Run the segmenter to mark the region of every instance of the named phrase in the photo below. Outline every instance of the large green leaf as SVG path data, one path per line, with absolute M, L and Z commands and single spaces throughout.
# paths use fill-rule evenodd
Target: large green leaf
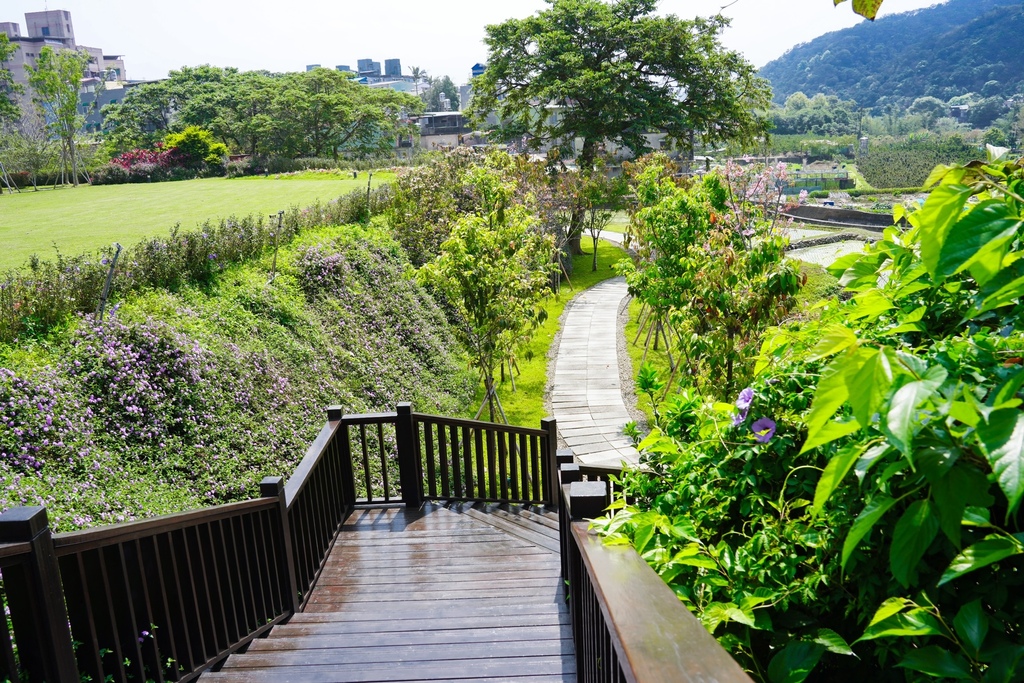
M 843 638 L 837 633 L 831 629 L 823 628 L 816 632 L 813 642 L 817 643 L 825 647 L 829 651 L 838 654 L 850 656 L 856 656 L 854 652 Z
M 1021 543 L 1014 538 L 999 534 L 990 534 L 983 539 L 967 548 L 955 557 L 938 582 L 940 586 L 954 579 L 973 571 L 1012 556 L 1024 553 L 1024 548 Z
M 817 516 L 825 503 L 863 453 L 864 444 L 851 444 L 830 459 L 823 471 L 816 487 L 812 509 L 812 516 Z
M 898 390 L 891 401 L 889 410 L 884 423 L 884 430 L 896 446 L 905 454 L 910 455 L 918 406 L 925 400 L 933 395 L 945 380 L 948 374 L 946 370 L 940 366 L 932 366 L 922 379 L 908 383 Z
M 860 424 L 855 420 L 851 420 L 844 422 L 828 422 L 814 430 L 813 434 L 809 431 L 808 437 L 799 453 L 803 453 L 840 438 L 859 431 L 861 428 Z
M 795 641 L 788 644 L 773 657 L 768 667 L 768 678 L 771 683 L 800 683 L 806 679 L 818 662 L 825 649 L 821 644 L 801 641 Z
M 869 625 L 865 632 L 856 642 L 876 639 L 882 637 L 923 636 L 944 634 L 945 630 L 934 616 L 922 608 L 916 608 L 906 612 L 893 615 Z
M 896 524 L 890 549 L 890 567 L 895 578 L 905 587 L 909 587 L 919 562 L 937 534 L 939 527 L 939 520 L 935 513 L 934 507 L 929 500 L 918 500 L 910 505 Z
M 863 365 L 856 373 L 847 376 L 848 401 L 856 419 L 863 427 L 867 427 L 872 416 L 881 404 L 893 381 L 892 365 L 887 350 L 869 349 Z
M 808 361 L 818 360 L 837 353 L 857 344 L 858 340 L 853 330 L 844 325 L 830 325 L 824 332 L 821 338 L 811 350 L 806 359 Z
M 890 497 L 884 494 L 879 494 L 869 503 L 856 519 L 845 539 L 842 553 L 841 564 L 844 569 L 850 556 L 862 539 L 871 529 L 878 520 L 896 503 L 896 499 Z
M 989 629 L 988 619 L 983 612 L 980 599 L 968 603 L 962 606 L 954 619 L 954 628 L 961 641 L 969 645 L 972 653 L 976 655 L 981 648 Z
M 961 529 L 964 512 L 968 505 L 979 505 L 990 504 L 994 501 L 987 493 L 990 485 L 985 475 L 971 465 L 958 462 L 946 473 L 932 482 L 931 493 L 939 516 L 941 530 L 959 550 L 961 539 Z
M 920 230 L 921 258 L 928 271 L 934 278 L 937 274 L 941 251 L 950 230 L 960 217 L 964 205 L 971 194 L 971 188 L 961 184 L 940 185 L 933 190 L 917 214 L 921 226 Z
M 874 20 L 878 10 L 884 0 L 853 0 L 853 8 L 856 13 L 870 20 Z M 839 5 L 847 0 L 834 0 L 834 5 Z
M 1009 501 L 1009 513 L 1015 512 L 1024 494 L 1024 413 L 1016 409 L 1002 409 L 991 412 L 986 421 L 978 425 L 977 430 L 978 438 L 984 453 L 995 474 L 999 485 Z
M 930 645 L 910 651 L 896 666 L 905 668 L 942 678 L 950 678 L 960 680 L 971 680 L 973 677 L 968 663 L 962 656 L 953 654 L 934 645 Z
M 937 272 L 938 277 L 946 277 L 967 268 L 977 261 L 994 259 L 994 263 L 988 264 L 986 271 L 998 270 L 1002 257 L 1002 247 L 1011 240 L 1023 224 L 1005 201 L 992 199 L 982 203 L 970 211 L 952 226 L 940 250 Z
M 1018 302 L 1021 296 L 1024 295 L 1024 275 L 1008 283 L 983 300 L 980 310 L 972 317 L 988 311 Z

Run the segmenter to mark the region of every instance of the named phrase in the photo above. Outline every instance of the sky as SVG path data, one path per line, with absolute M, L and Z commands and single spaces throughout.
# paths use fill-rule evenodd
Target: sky
M 457 83 L 467 82 L 472 64 L 485 61 L 484 26 L 513 18 L 522 18 L 546 7 L 544 0 L 459 1 L 387 0 L 356 2 L 352 0 L 118 0 L 0 0 L 0 21 L 17 21 L 26 34 L 24 12 L 63 8 L 71 13 L 77 43 L 103 49 L 106 54 L 124 54 L 128 78 L 135 80 L 164 78 L 169 70 L 188 65 L 234 66 L 243 70 L 298 71 L 313 63 L 325 66 L 348 65 L 355 68 L 357 58 L 400 59 L 405 73 L 414 65 L 434 76 L 449 75 Z M 832 0 L 734 0 L 660 0 L 658 13 L 688 18 L 721 12 L 733 20 L 721 40 L 759 67 L 793 47 L 825 33 L 854 25 L 863 19 L 853 13 L 850 1 L 833 8 Z M 879 16 L 936 5 L 940 0 L 885 0 Z

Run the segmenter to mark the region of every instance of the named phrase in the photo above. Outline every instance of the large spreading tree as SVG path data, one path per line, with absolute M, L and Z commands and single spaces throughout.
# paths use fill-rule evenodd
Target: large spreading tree
M 11 43 L 6 33 L 0 33 L 0 126 L 17 120 L 20 114 L 17 97 L 21 87 L 14 81 L 13 75 L 7 65 L 7 61 L 17 52 L 17 46 Z
M 537 146 L 546 143 L 567 146 L 580 137 L 583 145 L 578 158 L 580 168 L 591 169 L 605 140 L 620 144 L 639 154 L 649 151 L 648 133 L 661 133 L 688 146 L 695 135 L 707 144 L 730 140 L 752 141 L 766 132 L 766 119 L 758 112 L 767 109 L 771 94 L 767 82 L 757 77 L 754 67 L 737 52 L 723 49 L 718 37 L 729 21 L 722 16 L 684 20 L 672 15 L 655 16 L 656 0 L 548 0 L 549 7 L 529 17 L 487 26 L 485 39 L 489 52 L 486 71 L 474 81 L 473 114 L 479 118 L 495 112 L 508 131 L 527 135 Z
M 27 67 L 30 85 L 34 93 L 33 99 L 41 115 L 45 117 L 49 131 L 60 143 L 62 173 L 69 173 L 74 186 L 78 187 L 81 160 L 75 139 L 85 122 L 85 117 L 79 112 L 80 100 L 79 93 L 80 83 L 89 58 L 85 51 L 56 50 L 44 45 L 39 54 L 35 67 Z

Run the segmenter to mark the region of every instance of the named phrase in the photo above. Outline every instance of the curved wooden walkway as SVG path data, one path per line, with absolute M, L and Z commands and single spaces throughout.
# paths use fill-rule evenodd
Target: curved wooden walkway
M 427 504 L 417 511 L 399 507 L 359 509 L 345 522 L 306 609 L 284 624 L 274 627 L 267 638 L 254 641 L 246 653 L 230 656 L 220 672 L 203 674 L 201 681 L 316 683 L 418 681 L 476 683 L 547 683 L 576 681 L 572 636 L 560 578 L 556 515 L 506 506 Z

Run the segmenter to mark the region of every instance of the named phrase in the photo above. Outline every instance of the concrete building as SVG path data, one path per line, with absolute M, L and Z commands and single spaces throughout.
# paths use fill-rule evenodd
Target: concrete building
M 357 73 L 361 76 L 372 78 L 375 77 L 379 78 L 381 75 L 381 67 L 380 62 L 373 61 L 372 59 L 361 59 L 357 61 Z
M 350 66 L 346 65 L 336 65 L 336 70 L 343 72 L 351 72 L 353 71 Z
M 306 65 L 305 70 L 308 72 L 321 67 L 321 65 L 319 64 L 308 64 L 310 65 Z
M 85 51 L 88 55 L 89 60 L 83 73 L 83 84 L 89 80 L 105 78 L 109 81 L 123 82 L 128 79 L 122 55 L 105 56 L 101 48 L 88 47 L 77 43 L 70 12 L 63 10 L 48 10 L 39 12 L 30 12 L 25 14 L 27 32 L 23 35 L 17 22 L 0 22 L 0 32 L 5 33 L 17 49 L 8 65 L 16 83 L 27 86 L 28 78 L 25 66 L 34 67 L 43 48 L 48 47 L 56 51 L 64 49 Z
M 402 77 L 402 71 L 400 59 L 387 59 L 385 62 L 385 69 L 384 74 L 388 77 Z

